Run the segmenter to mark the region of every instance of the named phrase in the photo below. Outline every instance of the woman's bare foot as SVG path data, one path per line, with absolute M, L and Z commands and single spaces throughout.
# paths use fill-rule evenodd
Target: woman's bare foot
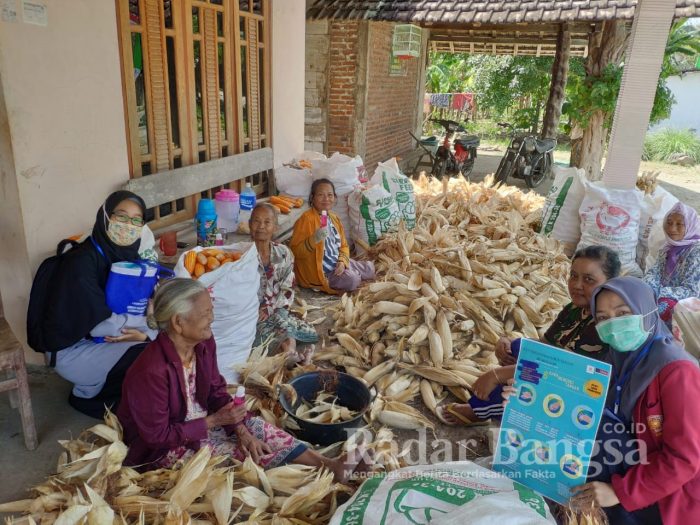
M 298 352 L 296 346 L 296 340 L 292 338 L 288 338 L 281 342 L 278 348 L 280 353 L 283 353 L 285 356 L 285 364 L 287 368 L 291 368 L 297 363 L 301 360 Z
M 315 351 L 315 345 L 313 344 L 303 345 L 298 351 L 298 354 L 300 361 L 299 361 L 302 366 L 309 365 L 312 363 L 312 358 Z
M 453 426 L 458 426 L 462 425 L 466 426 L 484 424 L 485 421 L 476 416 L 471 406 L 467 404 L 450 403 L 445 405 L 438 407 L 438 416 L 447 424 Z

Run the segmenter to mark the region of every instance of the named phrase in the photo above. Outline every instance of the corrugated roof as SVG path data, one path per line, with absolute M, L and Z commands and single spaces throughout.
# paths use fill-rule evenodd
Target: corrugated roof
M 592 22 L 616 19 L 633 19 L 637 0 L 440 0 L 317 0 L 307 11 L 307 19 L 356 19 L 412 23 L 425 25 L 440 24 L 491 24 L 498 25 L 518 23 L 552 23 L 582 21 Z M 676 18 L 700 16 L 700 0 L 676 0 Z

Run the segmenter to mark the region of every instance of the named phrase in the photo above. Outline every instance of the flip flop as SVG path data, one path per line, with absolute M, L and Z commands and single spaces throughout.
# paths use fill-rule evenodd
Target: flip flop
M 489 420 L 481 421 L 483 420 L 472 421 L 454 409 L 457 403 L 450 403 L 437 408 L 438 415 L 442 422 L 450 426 L 462 426 L 469 427 L 484 426 L 489 424 Z M 445 411 L 458 420 L 463 424 L 454 423 L 450 423 L 444 416 Z

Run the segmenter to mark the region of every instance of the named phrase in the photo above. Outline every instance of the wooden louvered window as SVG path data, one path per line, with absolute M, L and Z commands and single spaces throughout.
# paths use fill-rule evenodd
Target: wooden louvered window
M 246 1 L 238 0 L 115 0 L 118 10 L 131 177 L 139 177 L 269 146 L 269 45 L 269 0 Z M 158 206 L 148 211 L 147 219 L 159 227 L 192 217 L 199 195 Z M 267 190 L 266 173 L 250 178 L 259 194 Z M 218 187 L 200 194 L 210 198 Z M 230 184 L 240 190 L 241 182 Z

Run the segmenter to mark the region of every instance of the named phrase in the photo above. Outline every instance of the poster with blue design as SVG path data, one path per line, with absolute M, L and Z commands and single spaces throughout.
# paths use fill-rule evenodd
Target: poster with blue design
M 571 488 L 585 483 L 595 439 L 603 411 L 611 375 L 611 365 L 532 340 L 522 339 L 515 372 L 515 394 L 510 398 L 503 415 L 493 467 L 497 471 L 549 498 L 560 503 L 568 502 Z

